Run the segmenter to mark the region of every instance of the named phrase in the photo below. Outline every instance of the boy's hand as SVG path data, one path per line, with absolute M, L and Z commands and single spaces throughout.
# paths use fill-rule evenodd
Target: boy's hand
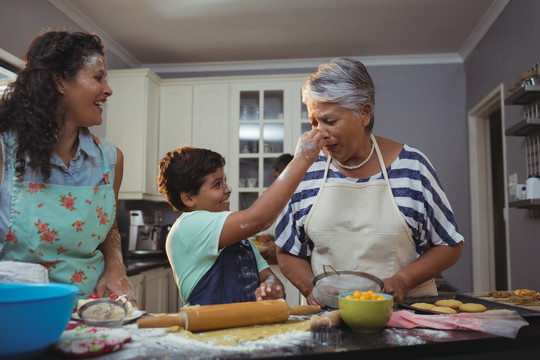
M 278 285 L 271 283 L 261 283 L 259 287 L 255 290 L 256 301 L 265 300 L 275 300 L 284 298 L 284 293 L 282 285 Z
M 311 163 L 315 161 L 324 144 L 324 141 L 322 133 L 319 129 L 313 129 L 309 131 L 302 134 L 298 140 L 295 152 L 295 157 L 300 159 L 304 159 Z

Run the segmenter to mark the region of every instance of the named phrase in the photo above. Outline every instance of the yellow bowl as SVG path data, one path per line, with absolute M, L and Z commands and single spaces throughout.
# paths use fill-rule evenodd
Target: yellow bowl
M 385 297 L 385 300 L 368 300 L 346 299 L 347 295 L 353 296 L 353 292 L 346 293 L 340 294 L 338 298 L 339 308 L 342 318 L 347 325 L 355 332 L 370 333 L 377 332 L 386 325 L 390 318 L 393 310 L 393 296 L 386 294 L 376 293 Z

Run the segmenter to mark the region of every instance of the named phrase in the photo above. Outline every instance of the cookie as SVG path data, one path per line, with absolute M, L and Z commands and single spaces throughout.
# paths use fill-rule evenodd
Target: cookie
M 527 289 L 518 289 L 513 292 L 517 295 L 532 296 L 534 297 L 537 293 L 536 291 Z
M 498 298 L 509 298 L 512 294 L 511 292 L 505 291 L 490 291 L 488 294 L 489 297 Z
M 420 302 L 422 303 L 415 303 L 411 305 L 412 307 L 424 310 L 431 310 L 436 305 L 428 303 L 424 303 Z
M 507 299 L 510 301 L 519 304 L 527 304 L 532 303 L 536 301 L 534 296 L 520 295 L 512 295 Z
M 431 311 L 448 314 L 456 314 L 457 312 L 453 308 L 444 306 L 436 306 L 430 309 L 430 311 Z
M 466 303 L 459 306 L 459 310 L 465 312 L 474 313 L 481 312 L 485 312 L 487 309 L 484 305 L 475 303 Z
M 437 306 L 444 307 L 457 308 L 461 305 L 464 304 L 460 301 L 455 299 L 443 299 L 435 302 L 436 307 Z

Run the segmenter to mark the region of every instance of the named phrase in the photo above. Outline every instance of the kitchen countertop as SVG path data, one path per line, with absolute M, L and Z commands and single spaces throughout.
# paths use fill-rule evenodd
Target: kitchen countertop
M 345 326 L 341 328 L 341 343 L 339 347 L 322 347 L 313 342 L 310 333 L 298 332 L 292 336 L 288 334 L 271 341 L 260 340 L 236 347 L 230 346 L 212 346 L 194 340 L 181 338 L 174 334 L 166 334 L 163 329 L 138 329 L 136 324 L 123 325 L 123 328 L 131 332 L 133 340 L 120 351 L 92 358 L 94 360 L 102 360 L 191 359 L 273 359 L 283 357 L 289 359 L 357 359 L 368 356 L 383 359 L 439 359 L 443 360 L 460 359 L 506 359 L 510 357 L 525 356 L 530 359 L 537 358 L 540 351 L 540 322 L 530 319 L 530 325 L 521 328 L 516 339 L 501 337 L 473 331 L 392 328 L 388 327 L 377 333 L 369 334 L 355 333 Z M 63 358 L 51 351 L 40 358 L 44 360 L 57 360 Z
M 169 267 L 170 265 L 167 256 L 165 254 L 161 255 L 132 257 L 125 260 L 124 263 L 126 267 L 126 271 L 128 276 L 135 275 L 143 271 L 149 270 L 161 267 Z

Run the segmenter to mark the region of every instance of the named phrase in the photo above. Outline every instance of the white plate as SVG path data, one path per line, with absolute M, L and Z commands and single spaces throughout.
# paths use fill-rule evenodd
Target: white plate
M 124 320 L 124 324 L 131 321 L 136 319 L 142 316 L 143 314 L 143 312 L 137 309 L 133 309 L 132 314 L 131 316 L 125 318 Z M 80 321 L 81 319 L 78 313 L 74 312 L 71 316 L 71 319 Z

